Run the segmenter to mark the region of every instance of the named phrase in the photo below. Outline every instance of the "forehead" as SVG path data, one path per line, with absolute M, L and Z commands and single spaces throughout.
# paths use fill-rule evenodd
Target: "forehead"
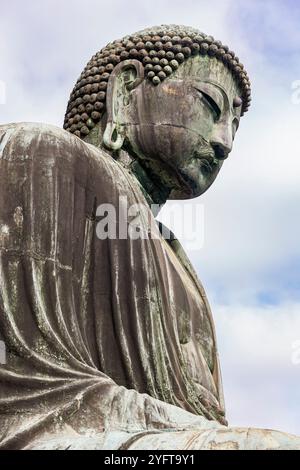
M 179 67 L 169 78 L 183 79 L 193 81 L 201 81 L 215 84 L 217 86 L 223 89 L 231 102 L 236 96 L 241 96 L 241 91 L 231 71 L 219 60 L 214 57 L 197 55 L 188 59 L 182 64 Z

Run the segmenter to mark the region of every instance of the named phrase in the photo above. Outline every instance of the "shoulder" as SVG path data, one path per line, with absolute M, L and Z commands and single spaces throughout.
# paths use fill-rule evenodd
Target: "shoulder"
M 50 160 L 57 164 L 59 160 L 65 163 L 69 162 L 71 163 L 80 160 L 84 162 L 87 166 L 100 166 L 103 171 L 110 171 L 113 167 L 114 171 L 118 171 L 116 163 L 112 157 L 94 146 L 86 143 L 77 137 L 61 128 L 49 124 L 37 123 L 11 123 L 13 124 L 0 125 L 0 159 L 12 161 L 27 160 L 43 160 L 45 163 Z
M 70 138 L 67 132 L 55 126 L 47 124 L 37 123 L 12 123 L 8 124 L 2 125 L 0 127 L 1 157 L 7 149 L 12 150 L 26 150 L 34 144 L 37 146 L 43 143 L 47 143 L 53 145 L 60 143 L 61 145 L 66 144 L 70 144 Z
M 52 125 L 39 123 L 11 123 L 13 124 L 0 125 L 0 163 L 8 162 L 14 165 L 26 163 L 40 168 L 51 167 L 56 167 L 59 172 L 73 174 L 76 180 L 84 182 L 88 179 L 93 182 L 104 187 L 103 182 L 107 188 L 113 188 L 119 192 L 123 190 L 131 191 L 128 174 L 124 170 L 115 160 L 112 156 L 105 151 L 83 141 L 79 138 L 61 128 Z
M 0 127 L 1 156 L 5 158 L 5 151 L 12 153 L 20 151 L 34 151 L 43 149 L 48 150 L 46 149 L 56 150 L 54 149 L 65 150 L 66 153 L 71 150 L 75 150 L 84 152 L 86 145 L 85 143 L 75 136 L 60 128 L 52 125 L 40 123 L 14 123 L 10 124 L 2 125 Z

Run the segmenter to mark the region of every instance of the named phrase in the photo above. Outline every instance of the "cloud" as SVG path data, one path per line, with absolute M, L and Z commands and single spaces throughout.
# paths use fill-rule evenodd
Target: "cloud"
M 220 353 L 227 409 L 227 415 L 230 425 L 242 426 L 265 427 L 277 429 L 292 433 L 299 434 L 299 421 L 300 417 L 299 402 L 299 389 L 300 367 L 299 355 L 300 345 L 300 303 L 286 303 L 276 307 L 248 307 L 244 305 L 216 306 L 215 315 L 217 330 L 222 338 L 220 345 Z
M 230 4 L 229 0 L 216 3 L 218 7 L 212 19 L 210 7 L 191 0 L 186 1 L 183 9 L 182 2 L 157 1 L 144 2 L 113 0 L 108 3 L 95 0 L 88 0 L 84 2 L 77 0 L 66 0 L 62 2 L 57 0 L 30 0 L 25 3 L 21 0 L 1 5 L 0 30 L 0 52 L 1 56 L 0 79 L 7 82 L 8 97 L 7 105 L 0 108 L 0 122 L 37 120 L 62 125 L 69 94 L 82 70 L 92 55 L 110 41 L 134 32 L 147 26 L 164 23 L 184 23 L 193 26 L 206 28 L 210 31 L 223 33 L 223 18 Z

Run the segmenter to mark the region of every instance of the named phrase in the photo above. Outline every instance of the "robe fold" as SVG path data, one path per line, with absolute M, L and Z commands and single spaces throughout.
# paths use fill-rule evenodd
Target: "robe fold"
M 11 124 L 0 127 L 0 339 L 5 349 L 5 363 L 0 364 L 0 448 L 24 448 L 32 446 L 37 439 L 68 435 L 96 437 L 109 429 L 121 432 L 182 428 L 195 425 L 225 423 L 223 398 L 214 328 L 210 310 L 204 291 L 177 239 L 166 241 L 161 235 L 137 179 L 110 155 L 55 127 L 38 124 Z M 109 204 L 116 208 L 116 230 L 120 230 L 120 198 L 127 201 L 129 207 L 137 203 L 142 209 L 136 223 L 140 231 L 151 235 L 146 238 L 115 238 L 99 239 L 97 233 L 99 205 Z

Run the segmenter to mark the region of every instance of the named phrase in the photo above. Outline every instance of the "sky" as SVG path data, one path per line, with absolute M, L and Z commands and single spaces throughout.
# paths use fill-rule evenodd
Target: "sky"
M 300 150 L 297 140 L 300 133 L 300 3 L 296 0 L 184 0 L 121 1 L 77 0 L 11 0 L 7 3 L 2 0 L 0 22 L 0 123 L 25 121 L 44 122 L 62 126 L 66 105 L 73 86 L 90 57 L 108 42 L 149 26 L 172 23 L 193 26 L 229 45 L 245 65 L 252 83 L 252 106 L 242 119 L 234 144 L 234 148 L 212 188 L 200 198 L 188 202 L 199 214 L 199 243 L 190 244 L 189 235 L 196 229 L 186 220 L 184 233 L 179 237 L 187 251 L 206 290 L 215 317 L 228 420 L 231 426 L 251 426 L 277 429 L 300 435 L 300 222 L 299 217 L 300 195 Z M 172 230 L 180 234 L 181 218 L 171 217 L 173 204 L 169 201 L 160 216 L 161 220 L 170 222 Z

